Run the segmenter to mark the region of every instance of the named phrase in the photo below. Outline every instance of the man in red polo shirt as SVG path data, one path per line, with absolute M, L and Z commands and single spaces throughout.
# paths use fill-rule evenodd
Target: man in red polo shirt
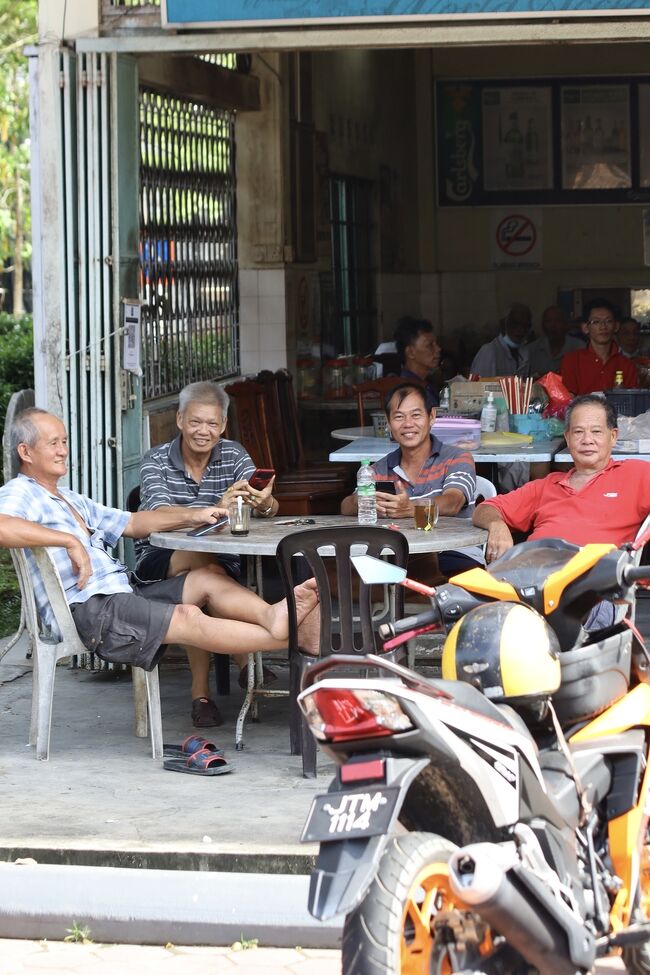
M 650 511 L 650 463 L 638 460 L 612 461 L 611 454 L 618 435 L 615 410 L 602 398 L 594 393 L 576 397 L 567 409 L 565 438 L 575 465 L 570 471 L 550 474 L 545 478 L 532 481 L 517 490 L 485 501 L 476 508 L 473 517 L 474 524 L 488 531 L 486 557 L 488 562 L 497 559 L 514 545 L 511 530 L 528 533 L 530 540 L 538 538 L 560 538 L 577 545 L 601 542 L 618 546 L 634 539 L 640 526 Z
M 588 348 L 571 351 L 564 355 L 561 362 L 561 373 L 564 384 L 575 396 L 614 388 L 616 373 L 621 371 L 623 378 L 622 385 L 626 388 L 635 388 L 637 384 L 636 370 L 632 362 L 621 353 L 613 337 L 619 326 L 619 319 L 617 311 L 611 303 L 605 299 L 596 299 L 587 304 L 584 309 L 582 329 L 589 338 Z

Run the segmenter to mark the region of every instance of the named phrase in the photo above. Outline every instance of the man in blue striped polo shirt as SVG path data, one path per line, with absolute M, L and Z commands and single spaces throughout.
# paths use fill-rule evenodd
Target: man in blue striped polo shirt
M 37 607 L 43 621 L 57 636 L 54 618 L 30 546 L 50 546 L 80 638 L 87 648 L 109 662 L 130 664 L 152 671 L 168 643 L 188 644 L 207 652 L 244 654 L 260 650 L 285 648 L 288 640 L 288 615 L 285 601 L 271 605 L 209 565 L 153 584 L 132 585 L 124 567 L 106 551 L 122 537 L 141 538 L 153 532 L 196 527 L 208 524 L 225 513 L 221 506 L 169 507 L 156 511 L 129 513 L 101 505 L 57 483 L 67 472 L 68 445 L 65 427 L 58 418 L 39 408 L 30 408 L 17 416 L 10 431 L 11 444 L 20 464 L 20 474 L 0 488 L 0 544 L 6 547 L 26 547 Z M 318 596 L 313 578 L 295 589 L 302 634 L 305 639 L 314 633 Z M 317 645 L 305 644 L 307 652 Z M 210 616 L 200 611 L 206 606 Z
M 255 470 L 255 465 L 241 443 L 221 437 L 226 425 L 229 397 L 221 386 L 213 382 L 196 382 L 185 387 L 180 393 L 177 417 L 178 436 L 174 440 L 153 448 L 145 455 L 140 468 L 141 510 L 156 510 L 174 505 L 191 506 L 219 504 L 225 507 L 241 495 L 257 517 L 270 518 L 278 511 L 278 503 L 272 496 L 273 480 L 262 490 L 253 489 L 248 481 Z M 162 549 L 152 546 L 146 538 L 136 542 L 136 574 L 141 581 L 154 581 L 173 577 L 185 572 L 210 565 L 217 571 L 239 581 L 240 563 L 237 556 Z M 209 691 L 209 657 L 191 647 L 186 648 L 192 679 L 192 720 L 195 727 L 211 727 L 222 724 L 221 714 Z M 240 674 L 240 685 L 246 687 L 247 669 L 244 664 Z M 272 671 L 265 667 L 264 674 L 267 682 L 276 678 Z

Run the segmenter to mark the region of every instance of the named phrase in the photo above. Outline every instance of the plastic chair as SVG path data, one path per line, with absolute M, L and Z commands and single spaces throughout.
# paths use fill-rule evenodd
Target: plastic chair
M 300 653 L 293 587 L 304 575 L 306 561 L 309 575 L 316 578 L 320 596 L 320 657 L 336 654 L 363 655 L 369 652 L 382 652 L 375 631 L 377 620 L 373 618 L 372 589 L 358 578 L 350 560 L 351 548 L 357 549 L 354 554 L 391 555 L 398 566 L 406 567 L 408 556 L 408 542 L 400 532 L 380 526 L 351 525 L 344 527 L 313 529 L 289 534 L 280 541 L 277 551 L 279 569 L 286 593 L 289 613 L 290 717 L 290 738 L 291 754 L 302 754 L 303 777 L 316 777 L 316 745 L 312 735 L 305 726 L 297 702 L 303 672 L 312 658 Z M 402 615 L 403 588 L 394 586 L 392 614 L 398 617 Z
M 23 549 L 12 549 L 11 553 L 21 593 L 21 619 L 18 631 L 3 649 L 1 657 L 15 644 L 23 631 L 27 632 L 29 639 L 28 655 L 34 658 L 30 736 L 30 744 L 36 744 L 36 758 L 42 760 L 48 760 L 55 670 L 57 661 L 64 657 L 88 654 L 87 648 L 81 643 L 69 609 L 58 571 L 47 548 L 33 548 L 33 553 L 43 580 L 62 638 L 60 642 L 43 633 L 35 602 L 30 569 Z M 135 734 L 140 737 L 147 737 L 147 705 L 148 709 L 153 758 L 162 758 L 162 729 L 158 671 L 146 673 L 139 668 L 132 668 L 135 709 Z M 8 432 L 17 413 L 35 405 L 33 390 L 23 390 L 12 395 L 8 405 L 4 430 Z M 3 469 L 5 482 L 18 474 L 18 459 L 11 454 L 8 442 L 3 435 Z
M 65 595 L 59 574 L 48 548 L 33 548 L 33 553 L 62 638 L 58 641 L 44 633 L 36 608 L 28 563 L 23 549 L 14 550 L 20 568 L 18 574 L 28 630 L 31 638 L 34 654 L 34 662 L 30 735 L 30 744 L 36 744 L 36 759 L 47 760 L 49 755 L 54 683 L 57 662 L 65 656 L 88 653 L 78 635 Z M 136 718 L 136 735 L 144 738 L 147 734 L 147 708 L 153 759 L 162 758 L 162 728 L 158 670 L 146 672 L 135 666 L 132 670 Z M 146 707 L 144 698 L 146 692 Z
M 485 500 L 497 496 L 497 489 L 493 482 L 487 478 L 480 475 L 476 475 L 476 486 L 474 498 L 475 504 L 480 499 Z

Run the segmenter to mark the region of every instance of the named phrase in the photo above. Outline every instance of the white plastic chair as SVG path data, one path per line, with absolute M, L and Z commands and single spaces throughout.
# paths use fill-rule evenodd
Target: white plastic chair
M 479 496 L 485 499 L 491 498 L 497 496 L 497 489 L 493 482 L 487 478 L 476 474 L 476 486 L 474 500 L 476 501 Z
M 49 602 L 62 637 L 60 641 L 44 633 L 36 608 L 28 563 L 23 549 L 14 550 L 27 628 L 32 642 L 34 664 L 30 732 L 30 744 L 36 746 L 36 759 L 47 760 L 49 756 L 54 684 L 57 662 L 64 657 L 88 652 L 80 639 L 72 617 L 58 571 L 48 548 L 34 548 L 32 551 L 42 577 Z M 161 709 L 158 670 L 147 672 L 133 666 L 132 671 L 136 721 L 135 735 L 146 738 L 148 724 L 153 759 L 160 759 L 163 753 Z
M 64 657 L 88 654 L 87 648 L 81 643 L 72 618 L 58 571 L 47 548 L 34 548 L 32 551 L 42 576 L 49 601 L 62 637 L 61 642 L 44 633 L 35 602 L 30 570 L 23 549 L 12 549 L 11 553 L 21 592 L 21 616 L 18 630 L 0 654 L 0 658 L 14 645 L 25 629 L 29 637 L 29 656 L 33 657 L 33 678 L 30 732 L 29 743 L 36 746 L 36 758 L 42 760 L 48 760 L 56 663 Z M 146 738 L 149 728 L 153 759 L 161 759 L 163 751 L 161 710 L 158 669 L 148 672 L 133 666 L 132 673 L 135 713 L 135 735 Z M 34 405 L 34 391 L 23 390 L 12 395 L 8 405 L 4 431 L 8 431 L 16 414 Z M 17 474 L 16 458 L 11 456 L 8 442 L 3 436 L 3 468 L 5 482 Z

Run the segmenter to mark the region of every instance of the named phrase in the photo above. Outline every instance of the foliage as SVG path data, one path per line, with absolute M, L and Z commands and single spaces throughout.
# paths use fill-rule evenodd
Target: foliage
M 71 929 L 66 929 L 68 933 L 66 935 L 63 940 L 66 942 L 86 944 L 93 944 L 92 940 L 90 937 L 90 929 L 86 926 L 81 926 L 74 920 Z
M 0 0 L 0 265 L 14 266 L 30 256 L 29 233 L 30 218 L 29 199 L 29 122 L 28 65 L 23 50 L 26 44 L 33 43 L 37 40 L 37 0 Z M 16 254 L 16 246 L 20 249 L 20 254 Z
M 0 428 L 4 428 L 4 420 L 8 403 L 12 393 L 22 389 L 33 388 L 34 377 L 33 330 L 31 317 L 25 316 L 17 318 L 9 314 L 0 312 Z
M 242 934 L 239 941 L 234 942 L 231 946 L 232 951 L 255 950 L 259 945 L 259 939 L 255 938 L 249 939 L 244 938 L 243 934 Z
M 6 549 L 0 549 L 0 638 L 11 636 L 17 630 L 20 618 L 21 602 L 20 592 L 11 557 L 10 551 Z

